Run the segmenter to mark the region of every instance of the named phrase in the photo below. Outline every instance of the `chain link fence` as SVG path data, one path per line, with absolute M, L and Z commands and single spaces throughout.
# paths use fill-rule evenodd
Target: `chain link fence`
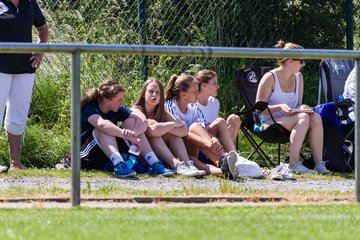
M 50 31 L 50 43 L 86 43 L 172 45 L 244 47 L 271 47 L 280 39 L 296 42 L 308 48 L 344 48 L 345 25 L 344 12 L 345 4 L 324 0 L 317 1 L 313 0 L 280 1 L 268 0 L 224 0 L 220 1 L 208 0 L 65 0 L 47 1 L 39 0 L 41 6 L 46 15 Z M 95 86 L 104 79 L 109 78 L 116 79 L 124 83 L 128 90 L 125 101 L 129 106 L 136 95 L 145 76 L 154 76 L 166 83 L 172 74 L 179 74 L 183 72 L 194 72 L 203 68 L 216 70 L 221 87 L 219 94 L 223 113 L 229 112 L 236 103 L 235 68 L 251 65 L 268 65 L 274 63 L 268 60 L 208 58 L 196 57 L 170 57 L 166 56 L 152 57 L 87 54 L 81 56 L 81 67 L 82 91 Z M 70 64 L 70 56 L 65 54 L 46 54 L 43 65 L 38 71 L 30 117 L 38 119 L 45 115 L 47 120 L 52 123 L 69 123 L 69 112 Z M 304 70 L 316 76 L 318 61 Z M 313 11 L 320 11 L 321 19 Z M 309 86 L 316 90 L 312 82 Z
M 342 1 L 318 0 L 172 0 L 55 0 L 50 1 L 38 0 L 47 18 L 50 34 L 49 43 L 137 44 L 164 45 L 244 47 L 272 47 L 279 39 L 296 42 L 307 48 L 338 49 L 345 49 L 345 5 Z M 235 69 L 252 65 L 266 65 L 273 64 L 273 60 L 255 59 L 238 59 L 191 57 L 171 57 L 167 56 L 151 57 L 92 54 L 81 54 L 81 91 L 97 86 L 102 80 L 109 78 L 118 80 L 124 84 L 127 89 L 125 104 L 129 106 L 136 97 L 146 75 L 158 78 L 165 84 L 172 74 L 179 74 L 183 72 L 195 72 L 203 68 L 211 69 L 218 73 L 218 80 L 221 86 L 218 96 L 220 100 L 222 114 L 227 115 L 237 104 L 235 78 Z M 30 166 L 53 166 L 65 152 L 69 151 L 70 137 L 70 88 L 71 56 L 67 54 L 47 54 L 36 75 L 36 80 L 26 133 L 25 143 L 22 156 L 25 163 Z M 306 91 L 305 102 L 311 104 L 311 100 L 316 101 L 318 72 L 318 61 L 310 61 L 304 70 Z M 0 164 L 8 163 L 7 145 L 5 141 L 0 141 Z M 355 26 L 359 25 L 359 1 L 353 1 L 354 5 Z M 359 36 L 355 40 L 355 47 L 359 45 Z M 36 31 L 34 31 L 34 41 L 36 38 Z

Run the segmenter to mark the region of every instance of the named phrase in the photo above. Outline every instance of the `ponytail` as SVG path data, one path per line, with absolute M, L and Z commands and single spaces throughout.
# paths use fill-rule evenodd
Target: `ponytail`
M 171 76 L 171 77 L 166 87 L 165 92 L 165 101 L 172 99 L 176 99 L 177 100 L 180 96 L 180 91 L 187 91 L 190 87 L 193 81 L 196 81 L 194 77 L 190 75 L 184 74 L 182 74 L 178 76 L 176 75 Z
M 178 96 L 178 91 L 177 94 L 174 94 L 173 90 L 175 85 L 175 83 L 178 77 L 175 73 L 174 75 L 172 75 L 165 89 L 165 94 L 164 92 L 165 97 L 165 101 L 175 98 L 179 97 Z
M 106 80 L 102 82 L 98 88 L 93 88 L 87 91 L 83 96 L 81 100 L 81 109 L 85 104 L 95 102 L 101 103 L 104 99 L 110 99 L 110 100 L 116 97 L 118 93 L 123 92 L 125 92 L 125 89 L 122 84 L 114 80 Z
M 98 101 L 100 94 L 99 88 L 93 88 L 89 90 L 83 95 L 83 96 L 81 100 L 81 109 L 85 104 L 93 102 L 98 102 Z

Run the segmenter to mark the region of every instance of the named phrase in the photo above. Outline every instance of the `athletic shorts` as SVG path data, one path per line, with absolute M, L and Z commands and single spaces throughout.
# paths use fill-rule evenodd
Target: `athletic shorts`
M 208 159 L 200 150 L 198 158 L 201 162 L 207 164 L 212 165 L 216 166 L 215 165 L 210 159 Z
M 81 168 L 89 170 L 105 170 L 109 164 L 112 165 L 111 161 L 105 154 L 101 148 L 99 142 L 96 138 L 93 130 L 92 133 L 85 133 L 85 136 L 82 136 L 82 141 L 80 151 Z M 116 138 L 118 147 L 120 153 L 127 153 L 129 148 L 126 142 L 121 138 Z

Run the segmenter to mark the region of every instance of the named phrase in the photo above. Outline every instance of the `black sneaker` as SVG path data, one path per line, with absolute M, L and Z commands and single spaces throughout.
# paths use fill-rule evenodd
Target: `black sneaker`
M 226 179 L 235 180 L 235 179 L 231 172 L 230 171 L 227 159 L 227 156 L 225 155 L 221 157 L 219 161 L 219 166 L 223 173 L 224 178 Z

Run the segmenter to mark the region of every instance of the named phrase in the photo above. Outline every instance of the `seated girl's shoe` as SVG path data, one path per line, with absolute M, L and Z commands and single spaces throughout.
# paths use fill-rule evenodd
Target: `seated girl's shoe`
M 156 160 L 154 164 L 150 165 L 148 168 L 148 174 L 151 175 L 158 174 L 156 175 L 165 176 L 174 176 L 174 172 L 169 169 L 168 170 L 160 160 Z
M 122 178 L 130 177 L 134 177 L 136 174 L 136 172 L 128 167 L 126 163 L 124 162 L 118 162 L 114 167 L 114 169 L 113 174 L 114 174 L 119 177 Z
M 306 167 L 299 161 L 296 162 L 292 164 L 289 164 L 289 167 L 288 167 L 291 172 L 298 174 L 306 174 L 317 173 L 317 171 L 315 170 L 310 169 Z
M 192 169 L 188 166 L 187 166 L 185 162 L 179 162 L 179 163 L 175 169 L 174 172 L 177 174 L 185 176 L 190 177 L 198 176 L 198 172 L 197 169 Z
M 328 174 L 332 172 L 327 169 L 325 164 L 327 164 L 323 161 L 319 162 L 315 167 L 314 170 L 315 170 L 320 174 Z

